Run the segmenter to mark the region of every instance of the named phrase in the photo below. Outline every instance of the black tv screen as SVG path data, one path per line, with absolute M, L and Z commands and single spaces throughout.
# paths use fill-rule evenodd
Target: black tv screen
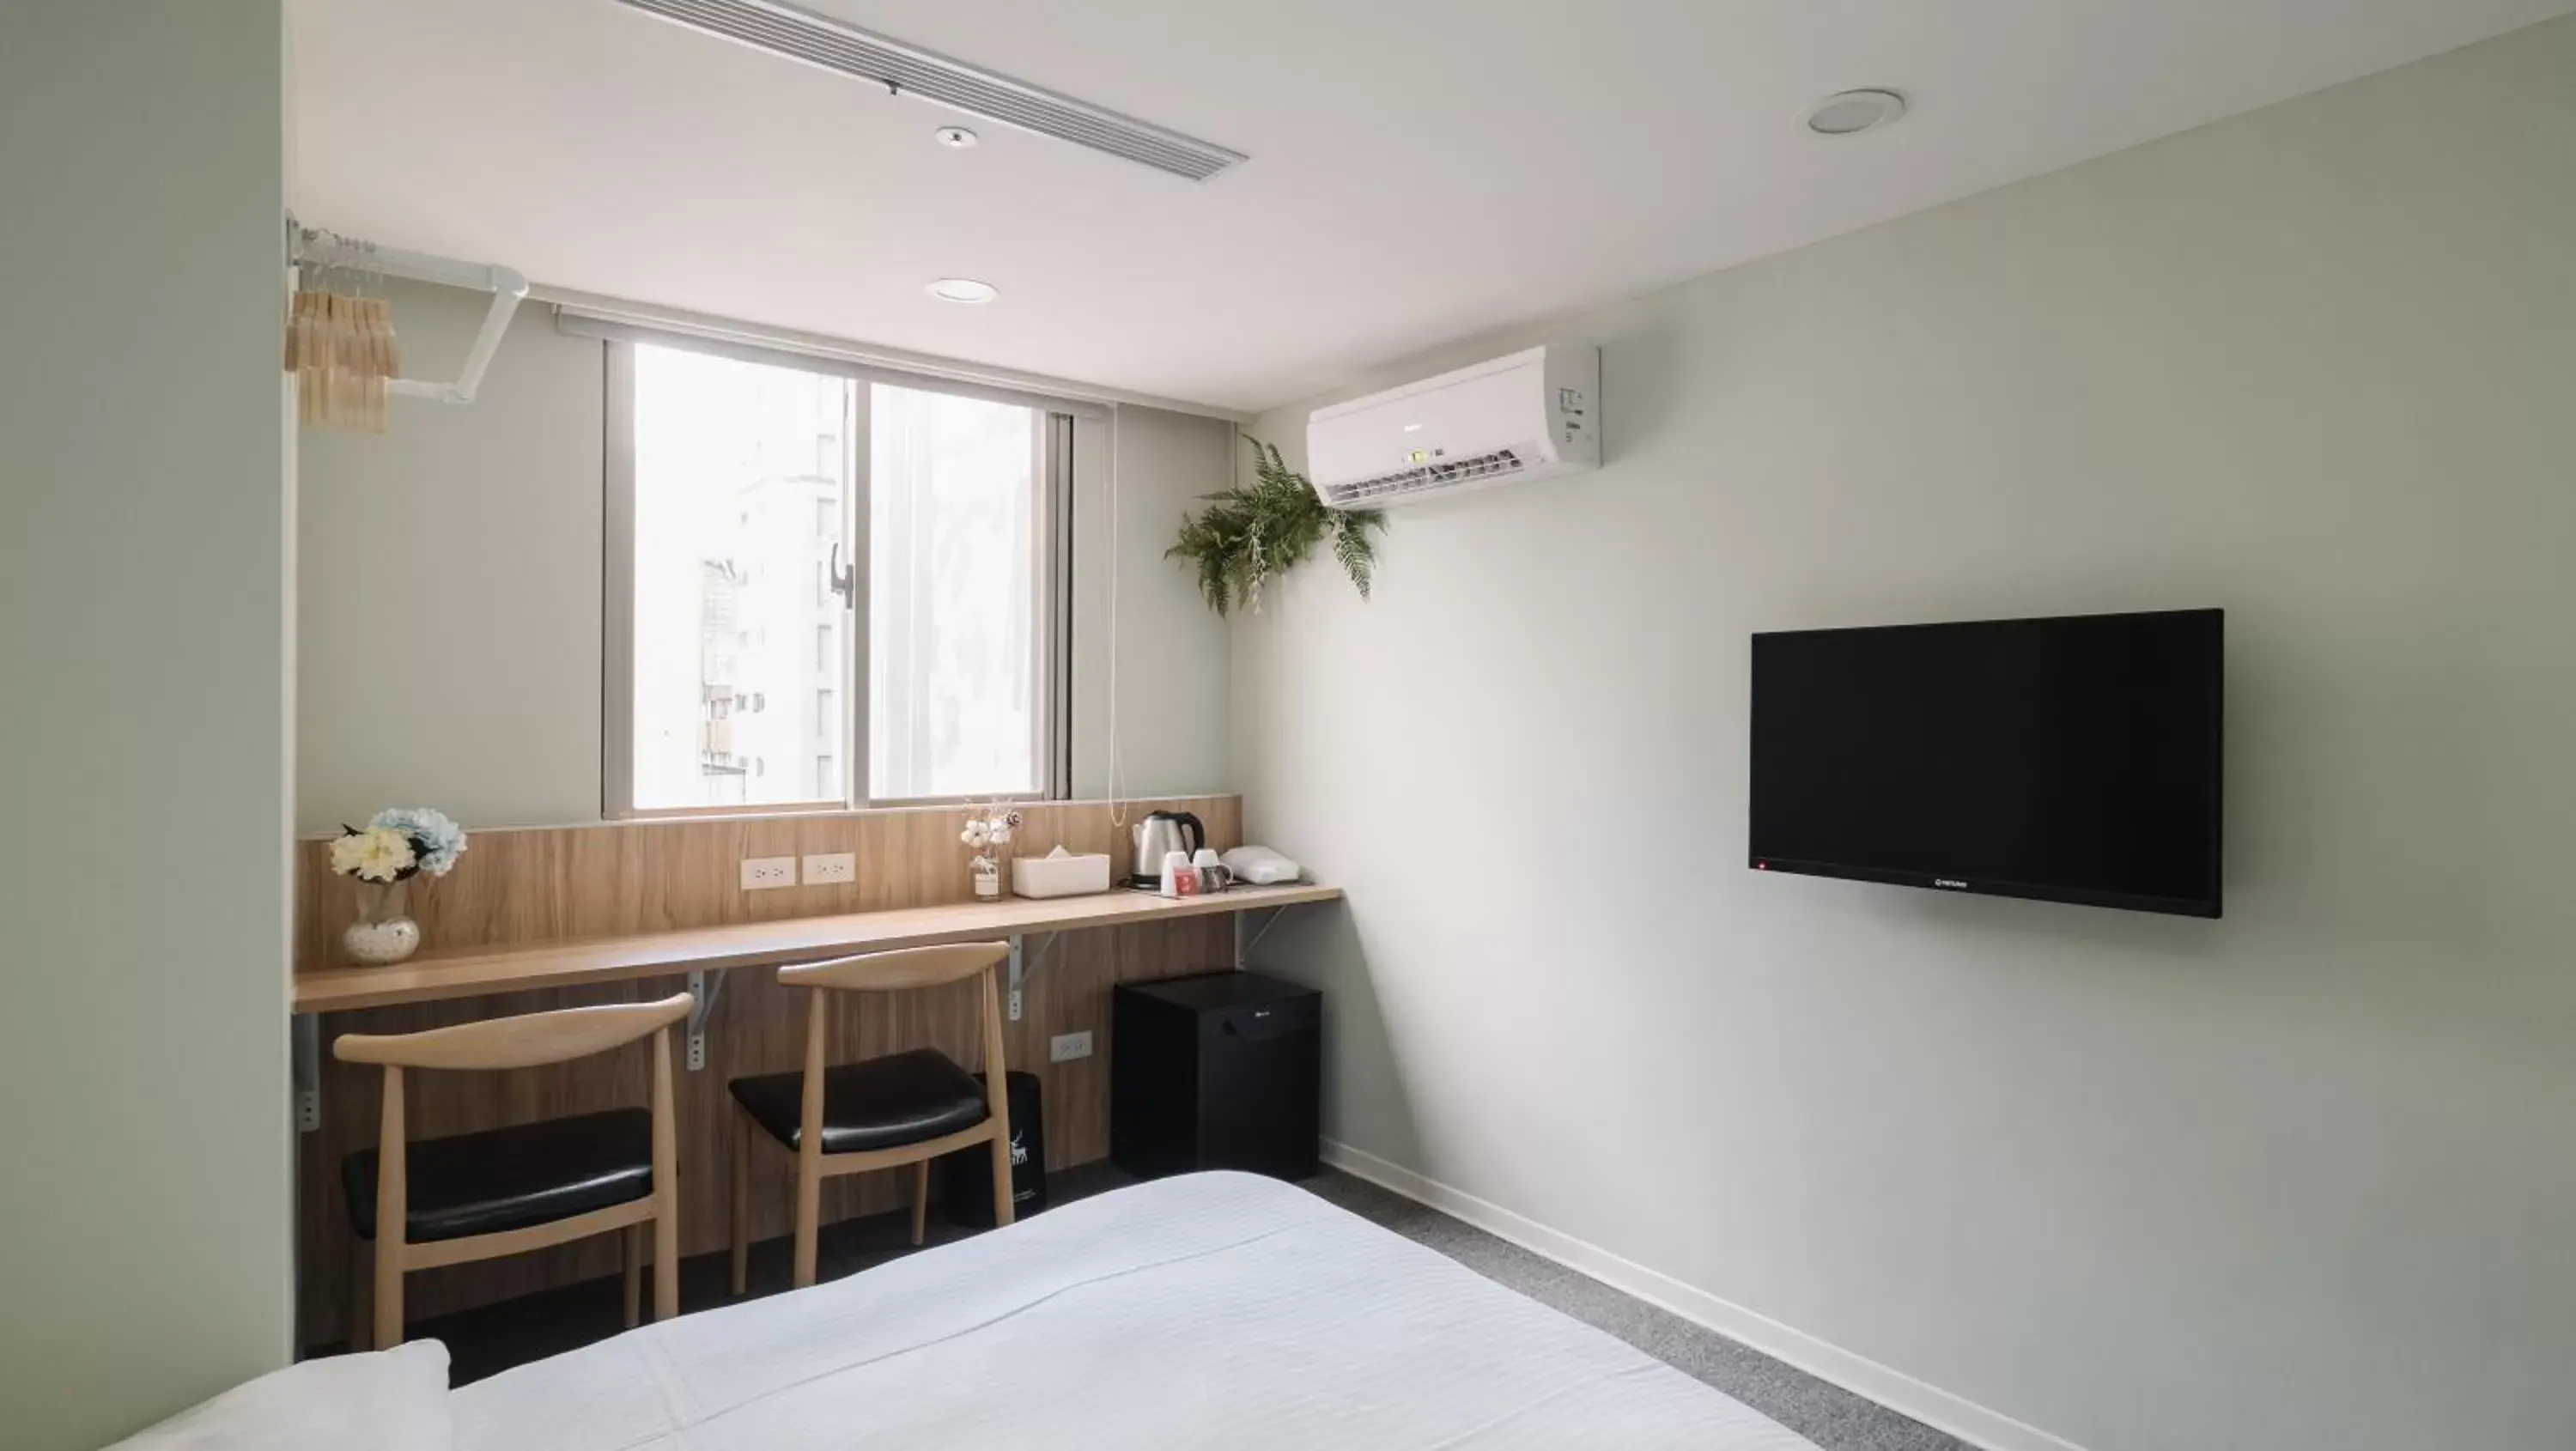
M 1755 634 L 1752 644 L 1749 865 L 1757 869 L 2201 916 L 2220 916 L 2222 610 L 2195 610 Z

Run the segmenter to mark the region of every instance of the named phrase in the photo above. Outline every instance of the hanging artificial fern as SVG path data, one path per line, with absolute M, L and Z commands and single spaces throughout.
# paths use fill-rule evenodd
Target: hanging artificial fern
M 1254 459 L 1254 480 L 1204 497 L 1207 507 L 1196 516 L 1185 515 L 1176 541 L 1166 556 L 1192 561 L 1205 601 L 1221 617 L 1237 606 L 1259 612 L 1266 584 L 1307 559 L 1317 545 L 1329 539 L 1332 552 L 1364 599 L 1370 592 L 1376 544 L 1370 533 L 1385 527 L 1379 511 L 1338 511 L 1327 508 L 1304 475 L 1288 468 L 1276 447 L 1247 437 Z

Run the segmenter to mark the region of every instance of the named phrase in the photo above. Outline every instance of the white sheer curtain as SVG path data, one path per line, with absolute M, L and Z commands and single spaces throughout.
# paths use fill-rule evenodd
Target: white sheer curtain
M 1044 414 L 1031 408 L 879 384 L 872 386 L 870 436 L 870 794 L 880 800 L 1034 793 L 1046 785 L 1037 743 L 1041 664 L 1036 588 L 1040 578 L 1040 484 L 1044 473 Z

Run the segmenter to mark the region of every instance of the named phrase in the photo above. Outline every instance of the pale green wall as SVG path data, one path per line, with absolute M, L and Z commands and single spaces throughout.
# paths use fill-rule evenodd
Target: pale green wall
M 1371 603 L 1316 563 L 1236 629 L 1235 749 L 1252 831 L 1350 891 L 1347 914 L 1290 915 L 1262 946 L 1263 963 L 1326 985 L 1331 1135 L 2094 1451 L 2568 1446 L 2576 1419 L 2576 541 L 2576 19 L 2543 26 L 1834 241 L 1351 380 L 1361 392 L 1547 337 L 1601 343 L 1609 462 L 1601 471 L 1394 511 Z M 2230 611 L 2227 918 L 2214 923 L 1753 873 L 1744 870 L 1747 636 L 1792 627 L 2210 604 Z M 1303 406 L 1261 420 L 1262 437 L 1301 443 Z
M 278 364 L 283 287 L 281 22 L 277 0 L 38 0 L 0 7 L 0 664 L 9 685 L 0 725 L 0 972 L 9 994 L 0 1022 L 0 1442 L 15 1451 L 73 1451 L 98 1445 L 287 1358 L 291 1285 L 285 988 L 289 489 Z

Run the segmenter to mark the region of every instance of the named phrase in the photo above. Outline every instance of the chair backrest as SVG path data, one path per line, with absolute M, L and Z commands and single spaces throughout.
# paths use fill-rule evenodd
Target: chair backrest
M 780 968 L 777 975 L 781 983 L 827 989 L 854 991 L 901 991 L 949 984 L 988 970 L 1008 959 L 1009 945 L 999 942 L 942 945 L 862 955 Z
M 824 1076 L 827 1066 L 827 993 L 832 991 L 893 992 L 941 986 L 981 976 L 986 1104 L 993 1123 L 1007 1125 L 1005 1062 L 999 987 L 993 972 L 1011 953 L 1007 942 L 989 942 L 934 946 L 855 956 L 778 969 L 779 982 L 816 989 L 809 1006 L 807 1043 L 802 1087 L 800 1156 L 819 1156 L 824 1116 Z
M 499 1070 L 551 1064 L 603 1052 L 630 1043 L 686 1017 L 695 1001 L 685 992 L 656 1002 L 574 1008 L 471 1022 L 401 1035 L 345 1034 L 333 1042 L 333 1055 L 342 1061 L 442 1070 Z

